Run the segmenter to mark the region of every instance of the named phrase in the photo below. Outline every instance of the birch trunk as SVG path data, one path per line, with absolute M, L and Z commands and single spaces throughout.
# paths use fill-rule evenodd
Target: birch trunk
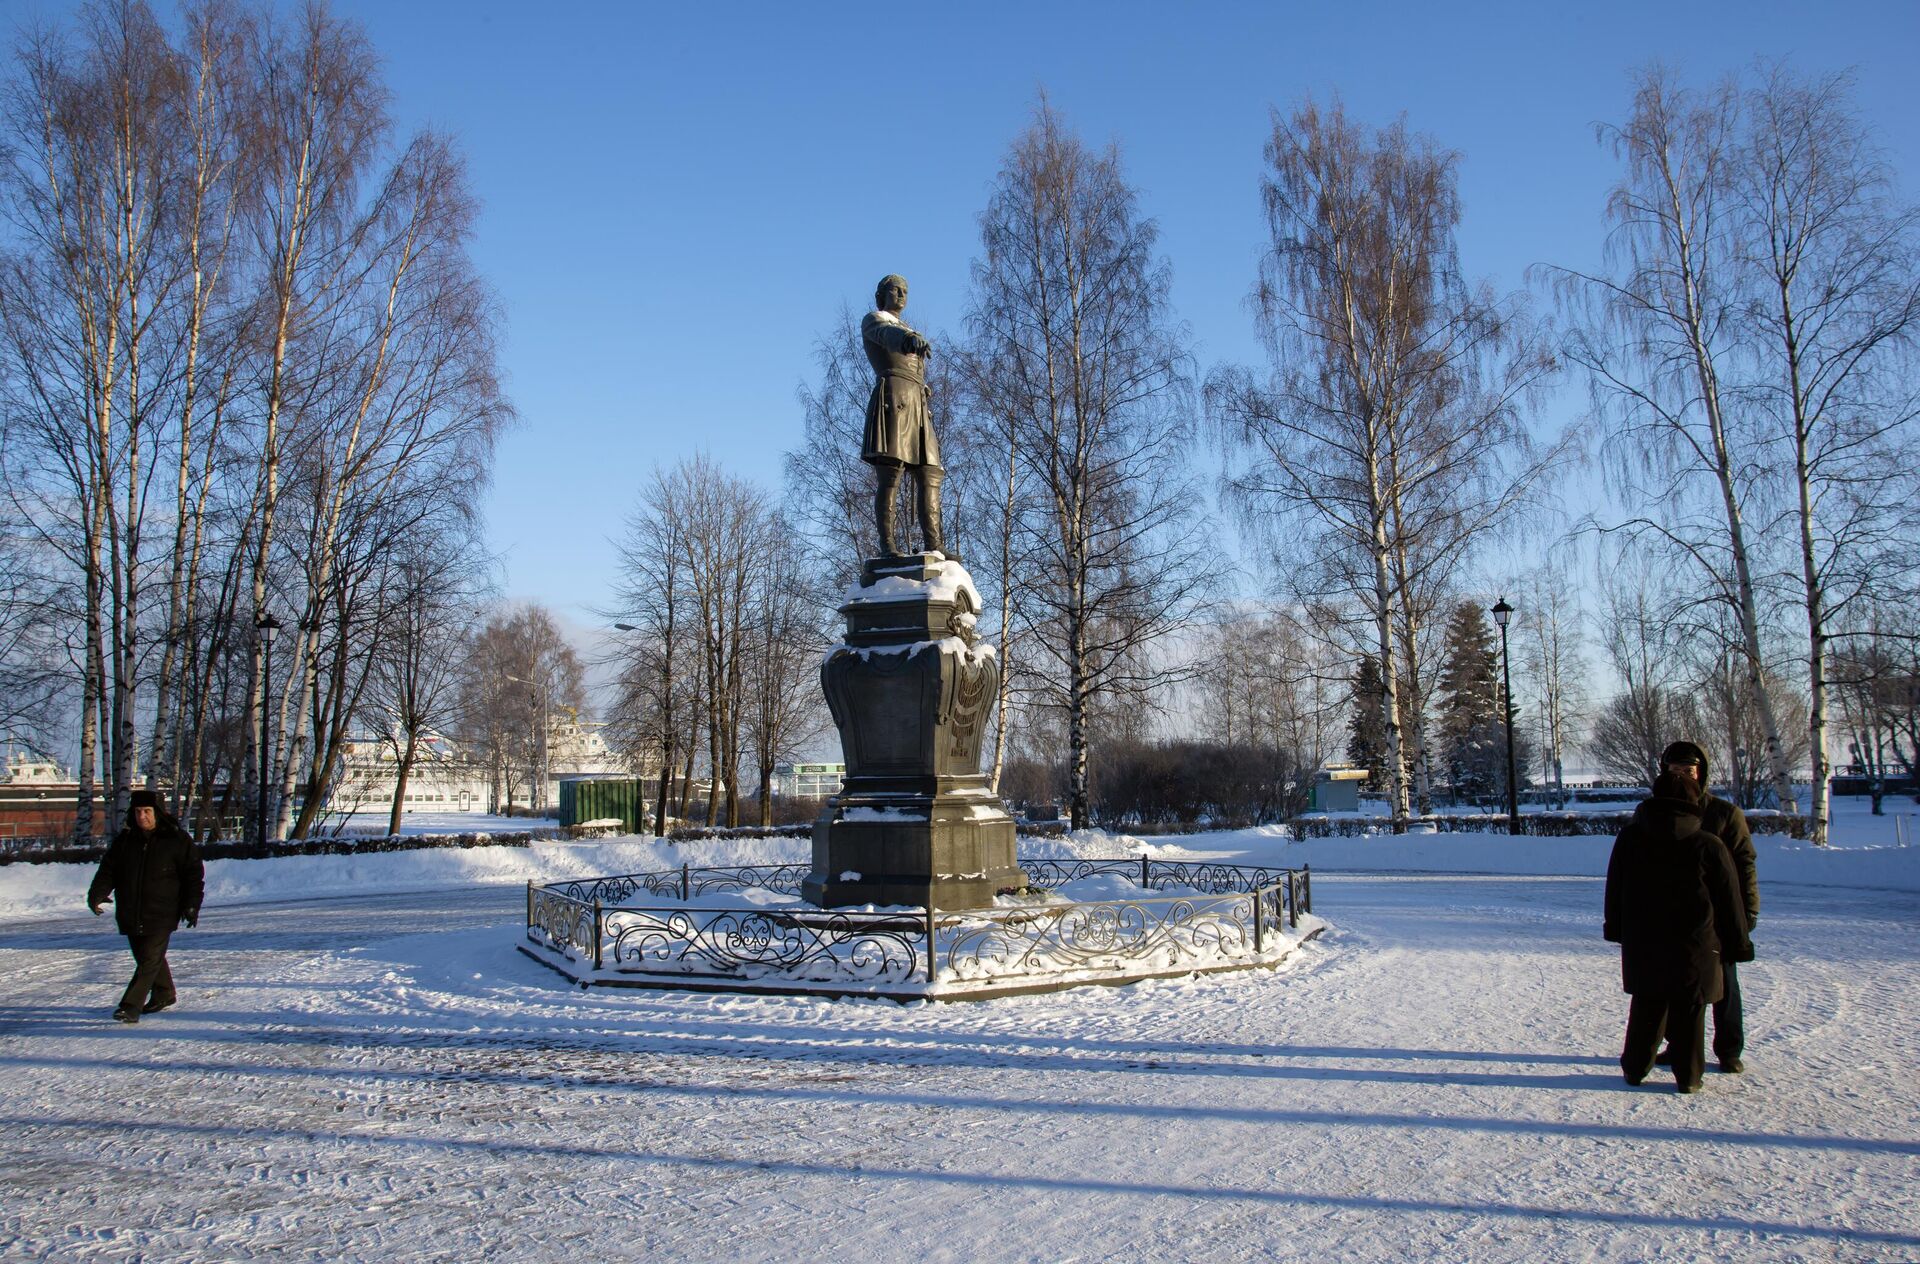
M 1013 541 L 1017 476 L 1017 432 L 1010 423 L 1006 435 L 1008 446 L 1007 481 L 1002 509 L 1000 561 L 1001 585 L 1000 618 L 1001 648 L 999 681 L 996 694 L 996 732 L 989 781 L 989 789 L 997 796 L 1006 758 L 1013 663 L 1013 592 L 1015 581 L 1013 573 Z
M 1771 693 L 1764 675 L 1764 663 L 1751 567 L 1729 438 L 1726 429 L 1715 365 L 1706 344 L 1706 318 L 1698 284 L 1691 224 L 1682 201 L 1679 177 L 1672 167 L 1670 150 L 1662 148 L 1659 162 L 1666 185 L 1679 273 L 1682 279 L 1683 319 L 1709 431 L 1712 464 L 1719 487 L 1735 575 L 1735 598 L 1746 662 L 1746 677 L 1762 722 L 1770 778 L 1781 810 L 1793 813 L 1797 806 Z
M 1398 671 L 1394 643 L 1387 544 L 1383 519 L 1377 519 L 1373 544 L 1374 570 L 1374 620 L 1377 632 L 1382 682 L 1380 700 L 1385 748 L 1384 757 L 1389 783 L 1389 807 L 1395 832 L 1403 832 L 1409 811 L 1405 764 L 1402 756 L 1401 725 L 1397 680 Z
M 1824 591 L 1816 549 L 1816 515 L 1813 501 L 1811 448 L 1813 419 L 1802 380 L 1800 336 L 1792 292 L 1794 273 L 1791 269 L 1775 272 L 1781 323 L 1780 329 L 1792 410 L 1796 491 L 1796 512 L 1807 635 L 1811 776 L 1809 814 L 1809 841 L 1816 846 L 1827 846 L 1829 839 L 1831 769 L 1828 754 L 1828 690 L 1826 671 L 1828 639 Z

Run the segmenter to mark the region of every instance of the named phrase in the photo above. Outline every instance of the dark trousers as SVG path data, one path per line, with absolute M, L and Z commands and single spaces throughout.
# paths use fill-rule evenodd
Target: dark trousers
M 1723 962 L 1724 995 L 1712 1008 L 1714 1033 L 1712 1044 L 1716 1059 L 1723 1063 L 1740 1058 L 1744 1051 L 1744 1014 L 1736 964 L 1732 962 Z
M 1663 1034 L 1668 1038 L 1676 1084 L 1693 1085 L 1701 1082 L 1704 1072 L 1704 1004 L 1651 993 L 1638 993 L 1632 996 L 1624 1047 L 1619 1061 L 1628 1083 L 1639 1083 L 1652 1071 Z
M 176 998 L 175 986 L 166 957 L 171 930 L 128 936 L 129 946 L 136 963 L 135 971 L 123 995 L 120 1006 L 138 1011 L 152 998 L 170 1002 Z

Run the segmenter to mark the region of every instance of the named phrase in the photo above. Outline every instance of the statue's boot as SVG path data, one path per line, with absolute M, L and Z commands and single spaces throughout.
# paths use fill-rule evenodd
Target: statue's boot
M 940 492 L 943 475 L 936 469 L 924 469 L 918 472 L 918 510 L 926 552 L 942 552 L 957 561 L 957 555 L 947 553 L 943 539 Z
M 876 464 L 875 518 L 881 556 L 890 557 L 899 555 L 895 543 L 896 494 L 902 467 Z

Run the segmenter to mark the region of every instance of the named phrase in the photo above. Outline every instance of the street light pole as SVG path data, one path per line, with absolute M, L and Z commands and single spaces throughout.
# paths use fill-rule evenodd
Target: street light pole
M 268 816 L 270 763 L 270 726 L 271 656 L 274 637 L 281 625 L 268 610 L 255 624 L 263 649 L 259 738 L 260 752 L 259 756 L 258 815 L 259 840 L 264 846 L 269 836 Z
M 1511 698 L 1510 661 L 1507 629 L 1509 620 L 1514 610 L 1502 597 L 1491 611 L 1500 630 L 1503 673 L 1503 707 L 1506 733 L 1507 793 L 1510 834 L 1519 835 L 1521 830 L 1518 806 L 1513 719 L 1514 710 Z

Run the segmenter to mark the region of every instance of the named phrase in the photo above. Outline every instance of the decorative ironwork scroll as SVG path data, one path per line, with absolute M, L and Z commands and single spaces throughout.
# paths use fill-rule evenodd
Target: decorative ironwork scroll
M 591 900 L 583 901 L 554 887 L 533 888 L 529 909 L 527 937 L 565 955 L 591 959 L 595 942 L 595 925 L 594 908 Z
M 939 921 L 939 970 L 958 979 L 1000 978 L 1082 971 L 1159 971 L 1201 966 L 1254 955 L 1254 895 L 1223 895 L 1037 906 L 972 913 Z
M 602 914 L 611 946 L 606 962 L 610 970 L 751 979 L 777 975 L 786 981 L 850 984 L 895 984 L 926 979 L 924 921 L 891 914 L 858 914 L 824 911 L 791 912 L 774 910 L 659 908 L 622 908 Z
M 1133 859 L 1056 859 L 1036 860 L 1021 857 L 1019 863 L 1033 887 L 1052 889 L 1073 881 L 1109 874 L 1120 874 L 1138 882 L 1142 870 L 1141 861 Z

